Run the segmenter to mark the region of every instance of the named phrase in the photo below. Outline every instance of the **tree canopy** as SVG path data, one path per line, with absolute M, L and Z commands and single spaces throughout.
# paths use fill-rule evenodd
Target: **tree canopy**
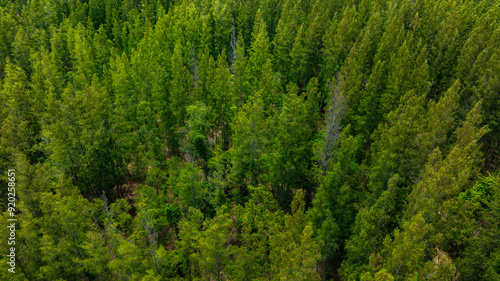
M 500 280 L 500 0 L 335 1 L 331 0 L 46 0 L 14 1 L 0 0 L 0 199 L 3 218 L 0 222 L 0 280 L 470 280 Z M 10 169 L 16 170 L 16 273 L 8 272 L 8 186 Z

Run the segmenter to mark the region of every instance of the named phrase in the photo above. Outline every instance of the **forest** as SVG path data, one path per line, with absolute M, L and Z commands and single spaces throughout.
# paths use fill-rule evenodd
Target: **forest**
M 185 280 L 326 280 L 339 281 L 500 280 L 500 0 L 0 0 L 0 280 L 56 281 L 69 280 L 136 280 L 140 281 Z

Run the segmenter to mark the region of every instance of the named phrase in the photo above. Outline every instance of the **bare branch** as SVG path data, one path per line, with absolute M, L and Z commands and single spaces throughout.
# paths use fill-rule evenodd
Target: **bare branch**
M 230 44 L 229 63 L 229 69 L 232 74 L 233 72 L 233 64 L 237 57 L 237 46 L 238 40 L 235 26 L 233 21 Z
M 325 145 L 322 155 L 322 161 L 321 163 L 323 176 L 325 174 L 329 167 L 330 162 L 333 156 L 333 151 L 338 141 L 342 129 L 341 122 L 347 107 L 347 98 L 344 92 L 344 79 L 343 74 L 339 73 L 335 82 L 329 84 L 329 102 L 327 111 L 325 115 L 326 120 Z

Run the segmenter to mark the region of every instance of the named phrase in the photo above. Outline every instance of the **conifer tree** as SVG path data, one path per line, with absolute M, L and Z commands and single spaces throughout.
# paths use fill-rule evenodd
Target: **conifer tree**
M 243 106 L 241 110 L 236 115 L 232 127 L 233 133 L 232 147 L 230 151 L 232 156 L 231 160 L 232 164 L 231 176 L 236 185 L 240 187 L 241 196 L 247 195 L 247 185 L 255 186 L 263 181 L 262 176 L 262 171 L 265 171 L 266 167 L 263 157 L 268 144 L 267 127 L 264 109 L 264 104 L 262 99 L 258 93 L 253 99 Z
M 18 66 L 8 63 L 5 69 L 6 76 L 4 82 L 1 93 L 2 95 L 2 110 L 0 114 L 2 123 L 0 134 L 0 140 L 2 145 L 9 154 L 13 154 L 17 151 L 22 152 L 28 156 L 31 163 L 42 161 L 44 157 L 44 153 L 39 146 L 40 140 L 41 127 L 39 121 L 40 116 L 36 112 L 35 105 L 25 72 Z
M 262 72 L 262 78 L 258 89 L 258 93 L 262 99 L 264 103 L 264 110 L 267 116 L 273 115 L 277 109 L 281 107 L 283 98 L 282 93 L 281 80 L 279 74 L 273 71 L 271 61 L 268 59 L 263 67 Z
M 229 262 L 230 257 L 229 256 L 230 250 L 227 245 L 227 240 L 229 239 L 232 223 L 230 215 L 224 207 L 218 209 L 214 219 L 205 221 L 204 225 L 204 229 L 201 234 L 198 246 L 200 253 L 200 266 L 204 273 L 203 275 L 207 278 L 212 278 L 216 280 L 224 280 L 223 273 Z
M 217 59 L 216 68 L 213 79 L 213 84 L 208 86 L 211 90 L 211 121 L 214 125 L 216 144 L 221 143 L 223 150 L 227 150 L 229 146 L 231 133 L 230 129 L 230 125 L 232 118 L 232 113 L 231 108 L 235 103 L 235 98 L 229 89 L 233 81 L 226 62 L 226 55 L 224 49 Z
M 304 28 L 305 28 L 303 23 L 299 28 L 290 52 L 290 56 L 291 60 L 290 61 L 292 69 L 290 73 L 291 82 L 299 85 L 303 85 L 306 78 L 307 65 L 308 55 L 306 48 L 305 41 Z
M 245 50 L 244 41 L 242 37 L 243 36 L 241 32 L 239 32 L 234 55 L 233 58 L 233 62 L 231 66 L 233 77 L 234 84 L 231 88 L 234 92 L 233 96 L 234 96 L 237 107 L 242 107 L 243 105 L 248 99 L 251 94 L 252 88 L 253 85 L 250 84 L 250 80 L 248 67 L 247 58 L 245 54 Z
M 260 9 L 258 9 L 255 18 L 255 22 L 252 34 L 252 40 L 251 47 L 249 53 L 249 59 L 248 63 L 250 76 L 250 80 L 252 84 L 258 84 L 262 77 L 262 69 L 264 65 L 268 59 L 272 61 L 273 58 L 270 49 L 271 45 L 269 40 L 266 23 L 262 17 Z
M 276 280 L 290 279 L 297 280 L 320 280 L 319 274 L 315 270 L 316 262 L 319 256 L 317 249 L 318 245 L 312 237 L 312 226 L 306 221 L 305 210 L 304 193 L 301 189 L 295 196 L 292 203 L 290 215 L 286 215 L 284 227 L 281 231 L 277 231 L 275 235 L 271 236 L 270 241 L 271 252 L 270 257 L 272 263 L 271 270 Z
M 186 110 L 191 101 L 193 93 L 193 81 L 191 75 L 184 65 L 182 51 L 180 42 L 177 43 L 172 56 L 171 67 L 177 71 L 173 71 L 169 85 L 170 89 L 168 107 L 167 111 L 169 114 L 164 118 L 166 118 L 165 122 L 167 126 L 167 134 L 169 141 L 169 147 L 174 155 L 178 153 L 179 143 L 179 134 L 176 130 L 176 128 L 184 126 L 187 118 L 187 114 Z
M 276 28 L 276 34 L 273 41 L 273 54 L 276 60 L 275 64 L 278 71 L 287 79 L 290 75 L 290 71 L 289 67 L 291 63 L 290 53 L 300 24 L 299 16 L 301 15 L 300 9 L 300 4 L 295 1 L 287 0 L 289 1 L 284 1 L 281 15 Z
M 16 33 L 16 23 L 14 15 L 14 4 L 4 6 L 0 7 L 0 39 L 3 43 L 0 49 L 0 77 L 5 77 L 5 66 L 12 49 L 12 44 L 11 44 L 14 40 Z
M 298 89 L 296 85 L 289 84 L 281 113 L 271 120 L 272 124 L 276 121 L 276 136 L 272 141 L 274 153 L 270 154 L 271 173 L 270 178 L 276 196 L 280 205 L 285 211 L 289 211 L 292 198 L 293 191 L 297 189 L 304 189 L 306 196 L 306 202 L 310 203 L 312 193 L 314 185 L 312 165 L 312 161 L 313 153 L 310 144 L 315 133 L 314 128 L 308 127 L 309 119 L 306 102 L 303 97 L 298 95 Z
M 323 38 L 324 49 L 323 50 L 325 58 L 325 77 L 334 77 L 340 70 L 340 68 L 352 49 L 361 28 L 361 22 L 355 7 L 353 6 L 347 6 L 342 13 L 341 17 L 335 17 L 331 20 Z

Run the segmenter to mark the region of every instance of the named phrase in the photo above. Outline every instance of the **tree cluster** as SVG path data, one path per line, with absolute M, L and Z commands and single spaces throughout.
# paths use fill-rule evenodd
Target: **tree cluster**
M 0 0 L 0 198 L 7 198 L 7 169 L 16 169 L 17 266 L 15 275 L 7 271 L 7 255 L 0 257 L 0 280 L 389 280 L 500 280 L 500 0 L 224 0 Z M 2 199 L 0 205 L 4 219 L 0 220 L 0 241 L 7 241 L 7 201 Z M 10 245 L 1 242 L 0 252 L 7 253 Z

